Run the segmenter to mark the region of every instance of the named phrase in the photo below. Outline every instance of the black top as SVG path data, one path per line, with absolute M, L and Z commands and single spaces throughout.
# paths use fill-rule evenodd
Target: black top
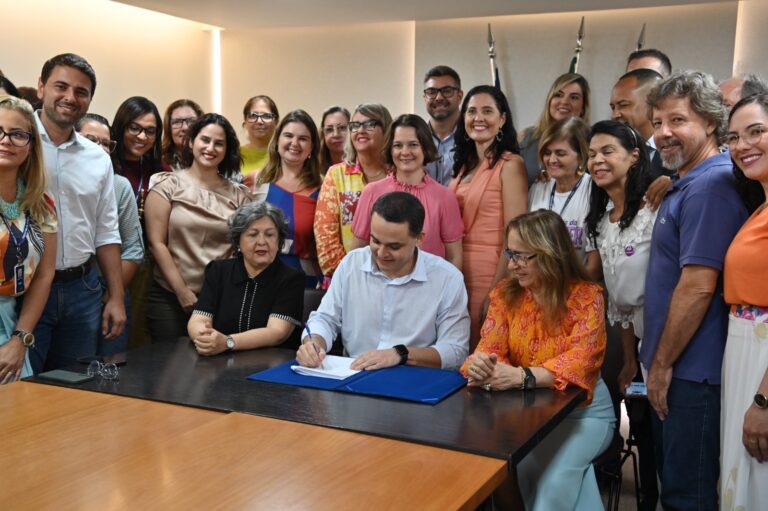
M 203 284 L 194 313 L 211 317 L 213 328 L 227 335 L 267 326 L 268 319 L 272 316 L 288 321 L 296 326 L 291 334 L 281 346 L 287 348 L 295 348 L 299 347 L 302 323 L 304 286 L 304 273 L 286 265 L 278 258 L 254 278 L 249 278 L 241 256 L 233 259 L 211 261 L 206 267 Z

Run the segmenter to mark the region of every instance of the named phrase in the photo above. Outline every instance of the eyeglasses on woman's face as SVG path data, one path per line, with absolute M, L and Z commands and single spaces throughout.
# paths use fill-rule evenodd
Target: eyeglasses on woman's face
M 538 256 L 534 253 L 530 254 L 520 252 L 512 251 L 508 249 L 504 249 L 504 254 L 507 258 L 509 260 L 521 266 L 527 266 L 529 262 Z

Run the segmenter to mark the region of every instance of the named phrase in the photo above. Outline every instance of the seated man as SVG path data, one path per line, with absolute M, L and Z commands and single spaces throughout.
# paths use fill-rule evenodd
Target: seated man
M 341 262 L 334 274 L 331 284 L 318 309 L 310 315 L 308 322 L 311 338 L 306 331 L 296 358 L 300 365 L 317 368 L 340 332 L 346 353 L 355 359 L 352 369 L 371 370 L 403 364 L 436 367 L 456 370 L 468 355 L 469 323 L 467 296 L 461 272 L 443 258 L 418 250 L 424 236 L 423 228 L 425 210 L 417 198 L 406 192 L 391 192 L 380 197 L 373 206 L 371 216 L 370 245 L 350 252 Z

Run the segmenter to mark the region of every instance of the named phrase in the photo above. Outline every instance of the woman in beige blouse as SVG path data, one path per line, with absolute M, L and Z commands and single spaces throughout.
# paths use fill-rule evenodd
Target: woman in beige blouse
M 186 334 L 186 325 L 201 289 L 205 267 L 210 260 L 221 259 L 231 255 L 231 245 L 227 239 L 227 220 L 240 205 L 251 199 L 250 193 L 245 186 L 232 183 L 228 178 L 238 173 L 240 165 L 239 144 L 235 131 L 223 116 L 216 114 L 206 114 L 193 124 L 188 131 L 189 146 L 184 149 L 183 160 L 188 169 L 171 173 L 160 173 L 153 175 L 145 205 L 145 217 L 148 240 L 156 262 L 154 281 L 149 293 L 147 320 L 152 341 L 173 340 Z

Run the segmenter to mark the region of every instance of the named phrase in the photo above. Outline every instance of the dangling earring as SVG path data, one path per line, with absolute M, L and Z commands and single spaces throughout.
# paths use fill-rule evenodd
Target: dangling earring
M 495 139 L 499 142 L 501 142 L 503 138 L 503 133 L 501 129 L 496 133 Z

